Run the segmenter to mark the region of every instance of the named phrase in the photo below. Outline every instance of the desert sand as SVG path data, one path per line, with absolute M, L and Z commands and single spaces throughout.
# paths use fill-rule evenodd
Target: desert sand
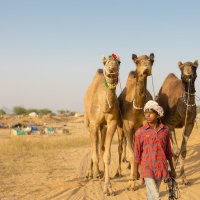
M 146 193 L 145 186 L 138 181 L 138 189 L 135 191 L 126 191 L 129 172 L 127 168 L 127 163 L 122 163 L 122 172 L 123 176 L 120 178 L 113 178 L 117 168 L 118 159 L 117 142 L 117 135 L 114 136 L 111 155 L 112 158 L 110 167 L 111 181 L 115 195 L 113 196 L 104 196 L 103 191 L 104 179 L 92 180 L 87 180 L 85 177 L 89 164 L 91 153 L 89 136 L 84 126 L 83 117 L 70 117 L 62 119 L 57 117 L 51 119 L 47 117 L 37 123 L 46 124 L 56 127 L 63 127 L 68 130 L 67 134 L 61 133 L 57 133 L 50 135 L 33 134 L 24 136 L 10 136 L 10 128 L 0 129 L 0 199 L 3 200 L 66 200 L 100 200 L 104 199 L 129 200 L 142 200 L 146 199 Z M 185 164 L 185 168 L 186 174 L 191 184 L 187 186 L 179 184 L 179 187 L 181 195 L 180 199 L 185 200 L 200 200 L 200 135 L 200 124 L 194 128 L 188 143 L 188 152 Z M 162 183 L 160 188 L 161 194 L 161 198 L 167 200 L 168 196 L 165 183 Z M 178 140 L 180 143 L 181 135 L 181 129 L 178 132 Z M 11 125 L 12 122 L 6 119 Z M 177 165 L 177 171 L 180 169 Z M 178 183 L 181 180 L 177 179 Z

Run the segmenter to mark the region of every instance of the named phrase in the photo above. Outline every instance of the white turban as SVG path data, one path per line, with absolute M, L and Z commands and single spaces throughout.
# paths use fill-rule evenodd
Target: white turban
M 164 111 L 162 107 L 160 106 L 159 105 L 156 101 L 150 100 L 145 104 L 144 108 L 144 112 L 148 109 L 156 111 L 158 113 L 159 117 L 163 117 L 164 113 Z

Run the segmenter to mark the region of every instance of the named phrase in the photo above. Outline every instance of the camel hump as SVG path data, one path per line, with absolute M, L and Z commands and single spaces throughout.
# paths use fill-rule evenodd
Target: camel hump
M 175 74 L 173 73 L 172 73 L 168 74 L 168 75 L 165 79 L 162 85 L 161 89 L 168 87 L 169 83 L 171 85 L 172 84 L 176 84 L 180 81 L 179 80 Z
M 167 77 L 167 78 L 171 78 L 172 79 L 173 78 L 178 79 L 176 75 L 174 73 L 170 73 Z
M 97 69 L 97 73 L 99 74 L 103 74 L 103 69 Z

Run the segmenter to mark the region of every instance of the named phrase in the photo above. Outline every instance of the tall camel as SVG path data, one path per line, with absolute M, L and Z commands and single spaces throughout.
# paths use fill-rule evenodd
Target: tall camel
M 144 120 L 144 116 L 143 109 L 146 102 L 152 98 L 151 94 L 147 91 L 147 77 L 151 75 L 152 68 L 154 61 L 154 55 L 152 52 L 149 56 L 145 55 L 137 57 L 137 55 L 133 54 L 132 57 L 133 62 L 136 64 L 136 71 L 132 71 L 130 72 L 124 89 L 120 95 L 118 99 L 121 112 L 122 120 L 123 121 L 122 126 L 118 126 L 117 131 L 118 129 L 119 145 L 118 149 L 119 153 L 119 165 L 117 171 L 116 176 L 121 176 L 121 157 L 123 149 L 122 147 L 122 143 L 124 135 L 125 134 L 129 156 L 128 157 L 131 167 L 130 177 L 128 185 L 128 189 L 134 189 L 133 171 L 134 157 L 133 149 L 134 143 L 134 134 L 137 129 L 142 125 Z
M 103 58 L 104 70 L 98 69 L 86 93 L 84 101 L 85 111 L 85 122 L 89 132 L 91 140 L 92 148 L 92 155 L 91 166 L 88 175 L 90 177 L 99 177 L 100 175 L 99 165 L 98 148 L 99 140 L 98 133 L 100 130 L 101 136 L 101 145 L 100 143 L 101 156 L 103 157 L 104 167 L 104 175 L 105 179 L 104 192 L 107 196 L 113 193 L 110 181 L 109 172 L 109 168 L 111 157 L 111 145 L 114 133 L 115 133 L 118 122 L 120 119 L 120 114 L 118 102 L 116 94 L 116 87 L 118 83 L 118 79 L 120 62 L 119 57 L 112 53 L 107 60 L 104 56 Z
M 170 131 L 170 138 L 172 143 L 173 151 L 176 160 L 180 153 L 180 176 L 184 185 L 189 183 L 186 177 L 184 167 L 184 163 L 186 156 L 187 151 L 186 146 L 187 146 L 187 142 L 192 131 L 194 126 L 196 115 L 195 92 L 195 80 L 197 76 L 196 72 L 198 65 L 197 59 L 194 63 L 190 62 L 184 62 L 186 63 L 179 62 L 178 65 L 181 71 L 181 80 L 176 77 L 173 73 L 169 74 L 164 81 L 160 90 L 157 97 L 157 102 L 163 107 L 164 111 L 164 116 L 162 120 L 169 127 Z M 181 128 L 184 127 L 181 149 L 179 150 L 176 138 L 175 132 L 175 128 Z

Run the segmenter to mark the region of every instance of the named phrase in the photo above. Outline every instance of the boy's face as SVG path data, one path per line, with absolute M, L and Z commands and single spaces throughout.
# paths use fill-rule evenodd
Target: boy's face
M 148 109 L 148 111 L 147 109 L 144 113 L 145 118 L 148 123 L 156 123 L 157 122 L 158 114 L 153 110 Z

